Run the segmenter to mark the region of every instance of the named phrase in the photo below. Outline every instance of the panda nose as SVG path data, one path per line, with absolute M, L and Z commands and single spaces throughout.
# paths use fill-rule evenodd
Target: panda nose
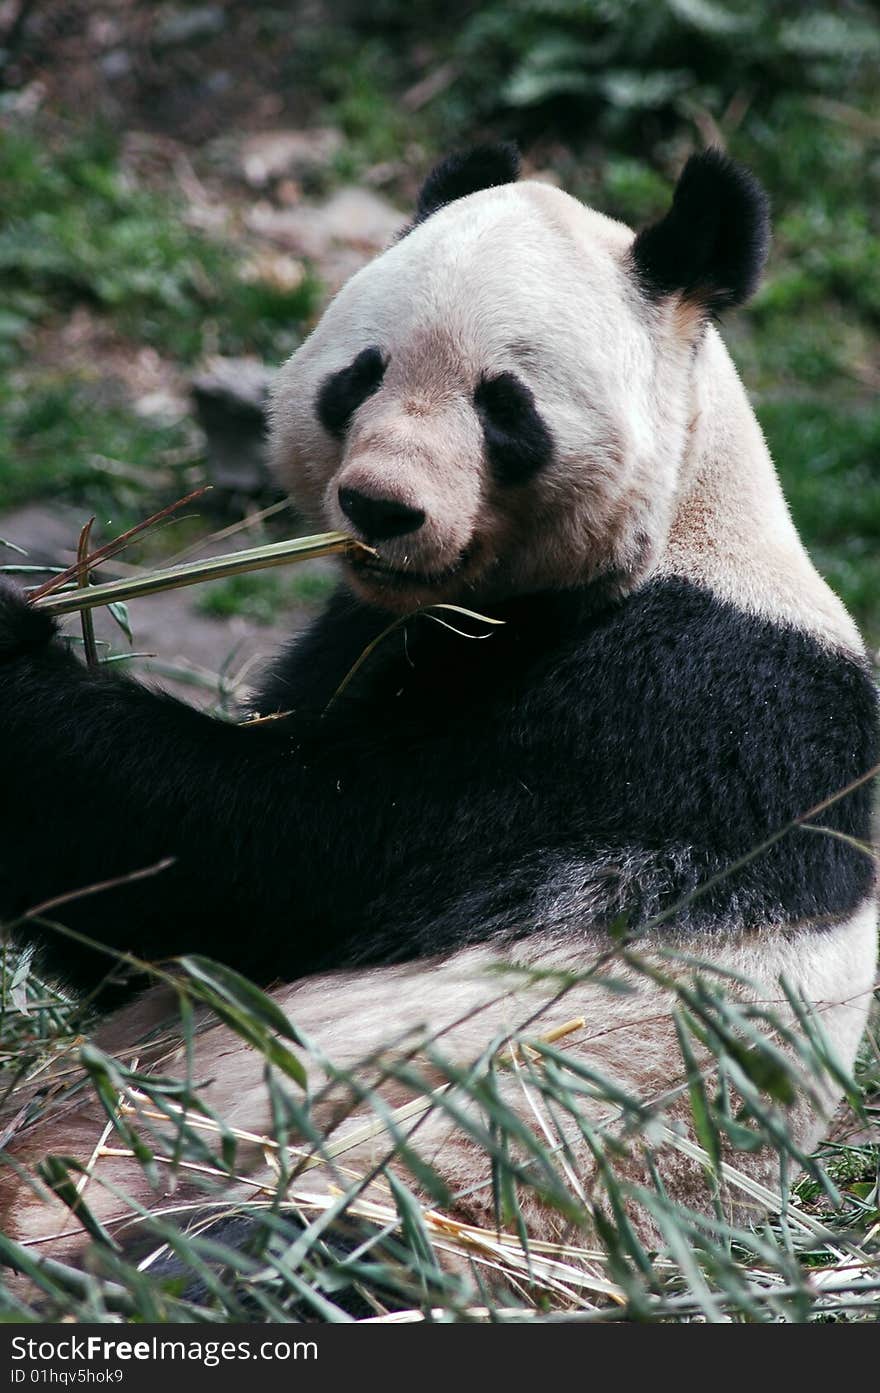
M 371 496 L 351 487 L 341 487 L 338 493 L 340 508 L 366 539 L 373 541 L 381 541 L 411 533 L 419 528 L 425 521 L 425 512 L 395 500 Z

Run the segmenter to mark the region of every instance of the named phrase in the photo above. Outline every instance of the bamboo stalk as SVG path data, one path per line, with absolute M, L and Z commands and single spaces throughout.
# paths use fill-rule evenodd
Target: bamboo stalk
M 203 582 L 348 551 L 359 550 L 372 554 L 371 549 L 342 532 L 330 532 L 284 541 L 153 572 L 147 575 L 119 580 L 39 597 L 32 601 L 35 607 L 54 615 L 59 616 Z
M 54 574 L 41 586 L 36 589 L 31 596 L 32 603 L 60 589 L 69 581 L 82 581 L 83 573 L 88 573 L 101 563 L 115 556 L 139 537 L 183 507 L 201 497 L 207 492 L 210 486 L 203 486 L 175 501 L 116 537 L 106 544 L 75 563 L 62 572 Z
M 96 519 L 94 514 L 82 528 L 77 549 L 77 560 L 80 567 L 76 582 L 80 589 L 87 590 L 90 585 L 88 562 L 90 540 L 92 528 Z M 81 614 L 85 661 L 88 666 L 95 667 L 98 663 L 98 652 L 93 617 L 90 611 L 84 609 Z

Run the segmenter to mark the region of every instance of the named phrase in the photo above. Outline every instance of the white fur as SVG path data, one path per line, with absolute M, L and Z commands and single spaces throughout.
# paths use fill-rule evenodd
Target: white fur
M 629 261 L 633 232 L 547 185 L 525 182 L 475 193 L 435 214 L 352 278 L 334 299 L 316 329 L 280 373 L 274 396 L 272 446 L 277 473 L 319 525 L 350 528 L 336 500 L 339 486 L 363 487 L 426 511 L 425 528 L 379 547 L 387 564 L 429 573 L 443 571 L 471 544 L 478 559 L 463 577 L 436 591 L 381 597 L 384 603 L 409 606 L 437 599 L 466 598 L 475 603 L 530 589 L 576 584 L 610 573 L 624 594 L 652 573 L 685 575 L 748 610 L 801 626 L 836 646 L 859 654 L 862 641 L 844 608 L 816 573 L 794 529 L 758 424 L 720 337 L 695 310 L 672 299 L 652 307 L 640 296 Z M 481 427 L 471 400 L 481 373 L 515 372 L 529 386 L 557 444 L 556 459 L 526 490 L 491 490 L 484 476 Z M 390 360 L 381 389 L 358 410 L 344 446 L 330 438 L 317 419 L 314 402 L 321 382 L 372 345 Z
M 349 527 L 336 498 L 339 486 L 364 486 L 428 512 L 425 529 L 379 548 L 388 564 L 428 572 L 444 570 L 469 541 L 479 546 L 482 566 L 469 580 L 480 596 L 587 580 L 603 570 L 641 575 L 669 520 L 676 475 L 688 423 L 683 397 L 690 347 L 679 344 L 659 355 L 650 320 L 625 263 L 629 232 L 545 185 L 524 183 L 472 195 L 433 216 L 354 277 L 335 298 L 315 331 L 282 371 L 274 394 L 273 453 L 277 471 L 310 515 L 329 525 Z M 521 497 L 514 491 L 491 493 L 483 476 L 481 427 L 472 400 L 480 375 L 513 371 L 530 387 L 556 442 L 556 461 Z M 369 345 L 379 347 L 390 359 L 382 388 L 359 409 L 344 448 L 326 434 L 315 415 L 315 398 L 321 382 Z
M 737 374 L 717 331 L 709 327 L 701 344 L 695 377 L 692 438 L 683 463 L 676 514 L 657 574 L 677 574 L 705 587 L 739 608 L 807 630 L 832 646 L 861 655 L 864 650 L 859 633 L 843 605 L 817 574 L 795 529 L 762 433 Z

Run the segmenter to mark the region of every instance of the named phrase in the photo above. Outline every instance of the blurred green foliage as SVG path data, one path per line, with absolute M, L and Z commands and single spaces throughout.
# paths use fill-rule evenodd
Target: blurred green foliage
M 298 574 L 282 574 L 274 570 L 246 573 L 204 586 L 196 602 L 200 612 L 213 618 L 243 617 L 259 625 L 273 625 L 293 606 L 315 606 L 328 599 L 337 582 L 335 572 L 321 569 L 302 571 L 300 568 Z
M 194 361 L 209 343 L 213 351 L 234 354 L 249 352 L 271 355 L 288 351 L 296 341 L 291 331 L 314 308 L 315 286 L 307 280 L 288 292 L 240 276 L 241 255 L 229 241 L 206 236 L 187 226 L 182 207 L 168 194 L 134 184 L 120 169 L 117 140 L 108 130 L 91 127 L 88 132 L 53 146 L 26 129 L 9 126 L 0 133 L 0 200 L 5 214 L 0 232 L 0 283 L 7 344 L 30 325 L 76 302 L 89 302 L 110 314 L 120 331 L 186 361 Z
M 51 140 L 25 124 L 8 122 L 0 128 L 0 470 L 0 508 L 44 492 L 86 492 L 93 503 L 113 492 L 109 477 L 96 475 L 93 460 L 103 457 L 144 468 L 144 484 L 149 487 L 150 469 L 167 450 L 182 447 L 186 437 L 184 422 L 143 417 L 94 373 L 42 367 L 32 359 L 33 335 L 43 327 L 55 325 L 77 305 L 88 305 L 103 317 L 121 341 L 120 352 L 149 345 L 181 364 L 193 363 L 207 351 L 282 359 L 297 343 L 303 321 L 314 309 L 318 287 L 308 277 L 291 292 L 241 276 L 242 252 L 229 239 L 207 236 L 187 226 L 180 202 L 168 193 L 137 185 L 122 169 L 116 136 L 90 123 L 87 130 Z
M 700 108 L 718 113 L 740 91 L 771 94 L 825 90 L 840 92 L 840 80 L 880 57 L 880 36 L 871 7 L 855 3 L 803 5 L 802 0 L 504 0 L 473 10 L 455 42 L 462 73 L 460 88 L 474 108 L 489 112 L 498 103 L 514 110 L 536 109 L 560 101 L 562 111 L 593 112 L 606 139 L 613 134 L 625 140 L 645 130 L 640 118 L 653 112 L 662 124 Z
M 130 521 L 137 521 L 133 484 L 136 468 L 142 471 L 142 491 L 149 492 L 152 476 L 166 452 L 184 448 L 187 436 L 185 423 L 139 416 L 125 400 L 109 401 L 99 382 L 68 373 L 38 371 L 24 367 L 4 372 L 0 366 L 0 507 L 9 507 L 46 494 L 76 496 L 86 501 L 93 512 L 109 508 L 119 518 L 129 519 L 129 511 L 120 514 L 116 505 L 125 501 L 135 505 Z M 120 489 L 119 480 L 101 467 L 104 460 L 124 463 L 129 487 Z

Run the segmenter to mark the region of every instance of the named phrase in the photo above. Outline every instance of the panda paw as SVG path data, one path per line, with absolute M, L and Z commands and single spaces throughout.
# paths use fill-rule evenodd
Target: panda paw
M 19 589 L 0 576 L 0 662 L 33 653 L 46 646 L 53 638 L 57 631 L 56 623 L 51 616 L 32 607 Z

